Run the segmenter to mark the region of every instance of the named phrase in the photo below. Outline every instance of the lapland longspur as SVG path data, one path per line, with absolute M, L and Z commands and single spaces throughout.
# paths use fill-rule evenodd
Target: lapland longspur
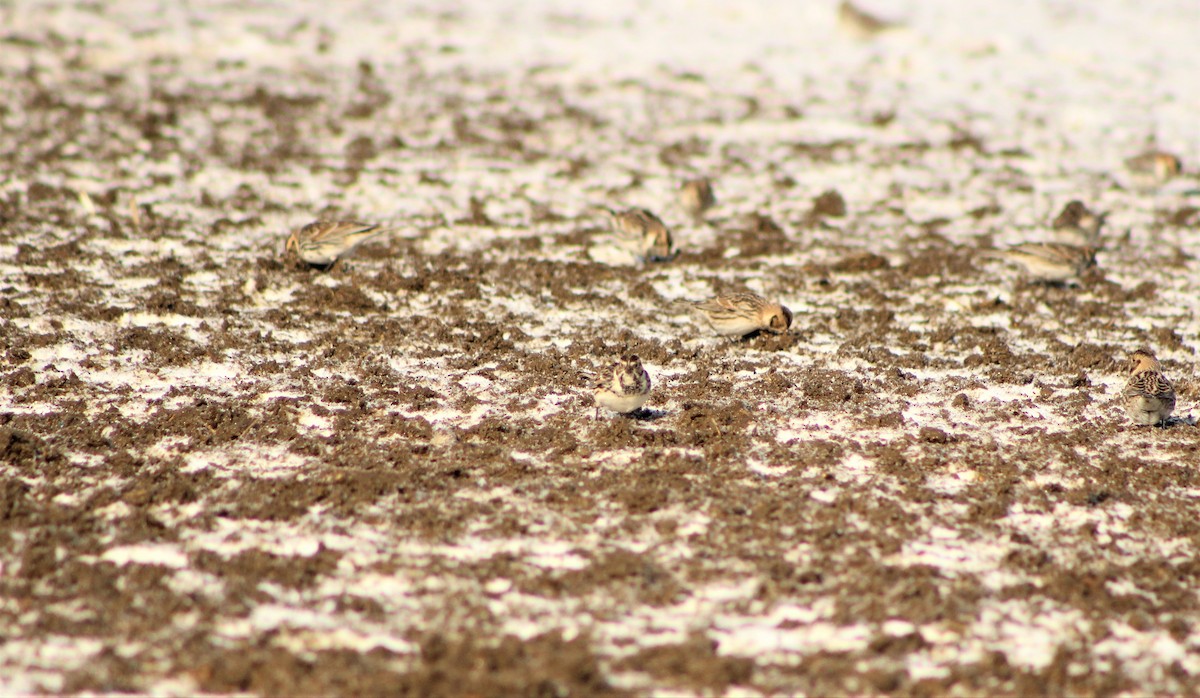
M 626 246 L 645 261 L 669 261 L 679 253 L 674 247 L 670 230 L 655 214 L 646 209 L 636 208 L 620 211 L 607 209 L 615 233 Z
M 1023 243 L 1004 250 L 984 252 L 985 256 L 1016 262 L 1024 268 L 1028 275 L 1038 280 L 1055 283 L 1064 283 L 1080 277 L 1085 271 L 1096 263 L 1094 248 L 1060 243 Z
M 285 251 L 294 251 L 303 262 L 327 272 L 337 261 L 350 255 L 356 247 L 368 240 L 387 231 L 377 225 L 353 221 L 318 220 L 292 232 L 287 241 Z
M 743 293 L 724 294 L 700 301 L 690 301 L 691 305 L 702 313 L 708 322 L 718 335 L 742 337 L 757 331 L 766 331 L 777 334 L 786 332 L 792 324 L 793 314 L 789 309 L 776 302 L 771 302 L 754 293 L 742 292 Z
M 1095 245 L 1099 240 L 1100 231 L 1109 212 L 1097 213 L 1091 210 L 1082 202 L 1078 200 L 1072 200 L 1066 204 L 1062 210 L 1052 223 L 1053 229 L 1082 245 Z
M 1153 185 L 1163 184 L 1179 174 L 1182 170 L 1182 162 L 1178 157 L 1168 152 L 1157 150 L 1150 150 L 1127 159 L 1125 165 L 1141 183 Z
M 679 192 L 679 199 L 683 208 L 693 219 L 697 223 L 701 222 L 705 213 L 715 205 L 716 200 L 711 181 L 707 178 L 696 178 L 684 182 L 681 186 Z
M 1176 403 L 1176 396 L 1172 385 L 1168 379 L 1163 375 L 1161 365 L 1152 352 L 1147 349 L 1138 349 L 1130 354 L 1128 361 L 1128 379 L 1122 393 L 1122 400 L 1127 414 L 1137 425 L 1152 425 L 1165 423 L 1173 411 Z
M 637 355 L 625 355 L 620 358 L 608 378 L 598 381 L 593 393 L 597 409 L 597 419 L 601 407 L 616 413 L 628 414 L 639 410 L 649 399 L 652 381 Z

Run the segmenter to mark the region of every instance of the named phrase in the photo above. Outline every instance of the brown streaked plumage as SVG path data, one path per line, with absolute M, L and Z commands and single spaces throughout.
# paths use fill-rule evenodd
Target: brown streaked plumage
M 1082 202 L 1078 200 L 1072 200 L 1066 204 L 1062 210 L 1052 223 L 1053 229 L 1068 236 L 1074 241 L 1085 246 L 1093 246 L 1097 243 L 1108 212 L 1098 213 L 1091 210 Z
M 614 230 L 625 245 L 645 261 L 669 261 L 679 253 L 674 248 L 672 236 L 666 225 L 651 211 L 641 208 L 636 208 L 620 211 L 606 208 Z
M 608 377 L 600 379 L 595 386 L 593 394 L 597 408 L 597 418 L 601 407 L 613 412 L 625 414 L 637 411 L 648 401 L 651 388 L 651 380 L 637 355 L 626 355 L 621 357 Z
M 776 302 L 771 302 L 754 293 L 742 293 L 724 294 L 700 301 L 691 301 L 691 305 L 702 313 L 717 334 L 724 336 L 744 336 L 757 331 L 766 331 L 777 334 L 786 332 L 792 324 L 793 316 L 790 310 Z
M 349 256 L 357 246 L 370 239 L 385 232 L 379 225 L 353 221 L 318 220 L 292 232 L 287 241 L 285 251 L 294 251 L 301 260 L 312 266 L 328 270 L 339 260 Z
M 1128 361 L 1128 379 L 1122 391 L 1122 399 L 1127 415 L 1137 424 L 1146 426 L 1165 423 L 1173 411 L 1176 403 L 1176 396 L 1172 385 L 1168 379 L 1163 375 L 1161 365 L 1153 353 L 1147 349 L 1138 349 L 1130 354 Z
M 1020 264 L 1030 276 L 1042 281 L 1062 283 L 1078 278 L 1089 268 L 1095 264 L 1095 249 L 1062 243 L 1023 243 L 1004 250 L 994 251 L 987 251 L 983 254 L 988 257 L 1002 259 Z
M 1182 162 L 1178 157 L 1171 153 L 1159 150 L 1150 150 L 1128 158 L 1125 162 L 1126 167 L 1134 174 L 1154 184 L 1163 184 L 1179 174 L 1182 170 Z

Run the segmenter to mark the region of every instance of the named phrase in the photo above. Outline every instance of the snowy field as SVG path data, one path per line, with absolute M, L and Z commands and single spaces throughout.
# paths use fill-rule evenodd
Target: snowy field
M 17 2 L 0 4 L 0 493 L 0 694 L 78 692 L 461 695 L 1124 694 L 1200 692 L 1200 429 L 1196 429 L 1200 293 L 1200 5 L 1193 1 L 863 1 L 897 27 L 865 37 L 840 20 L 836 1 L 217 2 Z M 981 252 L 1059 236 L 1049 223 L 1072 198 L 1109 213 L 1096 268 L 1070 286 L 1041 285 Z M 796 315 L 788 334 L 718 339 L 680 301 L 747 289 L 778 299 Z M 282 256 L 287 232 L 319 217 L 363 219 L 396 228 L 326 274 Z M 1180 398 L 1166 428 L 1134 428 L 1118 406 L 1125 355 L 1142 345 L 1155 349 Z M 598 206 L 652 208 L 673 230 L 681 252 L 673 261 L 644 265 L 613 247 Z M 625 352 L 640 355 L 655 384 L 640 419 L 594 413 L 589 381 Z M 1151 185 L 1127 171 L 1125 159 L 1154 147 L 1181 157 L 1183 174 Z M 719 205 L 694 223 L 676 199 L 681 181 L 711 176 Z

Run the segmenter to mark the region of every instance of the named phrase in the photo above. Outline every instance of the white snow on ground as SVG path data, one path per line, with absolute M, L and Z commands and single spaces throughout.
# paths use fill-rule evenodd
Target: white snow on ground
M 322 110 L 347 101 L 356 64 L 368 60 L 396 99 L 381 109 L 412 146 L 433 145 L 456 129 L 436 82 L 409 86 L 398 70 L 415 56 L 429 76 L 483 75 L 446 86 L 471 109 L 494 90 L 535 116 L 557 106 L 550 89 L 619 126 L 602 132 L 613 141 L 579 142 L 569 127 L 532 137 L 560 158 L 527 166 L 476 152 L 448 155 L 414 148 L 412 158 L 372 167 L 347 186 L 330 171 L 286 169 L 267 175 L 214 163 L 164 186 L 155 184 L 156 167 L 175 175 L 183 166 L 147 158 L 100 163 L 84 154 L 36 180 L 99 196 L 117 181 L 159 213 L 194 221 L 191 239 L 91 239 L 86 250 L 106 262 L 78 268 L 118 306 L 136 309 L 158 279 L 119 272 L 166 258 L 197 265 L 202 256 L 268 256 L 281 248 L 280 232 L 330 205 L 402 228 L 355 264 L 419 274 L 382 251 L 404 240 L 430 256 L 447 250 L 518 259 L 515 248 L 490 248 L 492 241 L 543 237 L 542 260 L 628 264 L 601 246 L 563 240 L 582 224 L 532 223 L 518 192 L 574 219 L 617 190 L 622 203 L 666 209 L 678 172 L 657 158 L 658 146 L 694 138 L 710 143 L 693 167 L 723 169 L 714 229 L 676 227 L 684 251 L 719 246 L 720 230 L 755 212 L 773 216 L 801 251 L 770 257 L 767 267 L 796 269 L 785 276 L 664 266 L 645 270 L 644 281 L 669 301 L 708 295 L 721 282 L 737 282 L 784 299 L 807 334 L 802 344 L 774 354 L 749 348 L 728 360 L 719 407 L 746 401 L 762 444 L 780 446 L 855 433 L 876 410 L 837 413 L 753 399 L 762 371 L 817 367 L 869 381 L 880 378 L 870 361 L 835 353 L 849 330 L 836 319 L 845 308 L 867 313 L 878 304 L 844 284 L 825 290 L 802 270 L 863 250 L 901 261 L 918 233 L 885 208 L 890 187 L 912 220 L 951 219 L 936 233 L 962 246 L 1047 238 L 1046 221 L 1071 197 L 1110 211 L 1109 229 L 1129 242 L 1100 254 L 1107 279 L 1129 290 L 1151 277 L 1161 287 L 1154 301 L 1131 300 L 1126 321 L 1076 334 L 1044 307 L 1041 325 L 1063 343 L 1137 344 L 1134 332 L 1171 326 L 1184 341 L 1158 350 L 1181 385 L 1196 381 L 1194 347 L 1200 331 L 1200 272 L 1194 257 L 1196 230 L 1157 226 L 1157 212 L 1197 204 L 1198 178 L 1190 173 L 1152 191 L 1134 188 L 1121 162 L 1152 143 L 1181 155 L 1191 173 L 1200 159 L 1200 2 L 1160 0 L 1151 7 L 1121 0 L 871 2 L 871 8 L 905 26 L 864 43 L 838 32 L 834 2 L 678 0 L 398 2 L 119 2 L 18 2 L 0 7 L 4 35 L 74 41 L 75 66 L 28 47 L 6 46 L 0 57 L 6 75 L 36 66 L 50 83 L 78 71 L 125 74 L 134 89 L 209 84 L 247 91 L 266 81 L 279 93 L 323 96 Z M 249 616 L 221 619 L 220 633 L 230 639 L 281 631 L 274 643 L 300 652 L 332 648 L 416 654 L 410 634 L 450 591 L 471 593 L 497 621 L 493 631 L 529 638 L 554 629 L 589 634 L 609 659 L 684 639 L 697 628 L 719 642 L 719 653 L 785 665 L 809 654 L 862 651 L 878 636 L 922 638 L 924 645 L 903 660 L 911 679 L 938 678 L 996 651 L 1016 667 L 1044 670 L 1058 647 L 1090 643 L 1093 619 L 1045 597 L 999 597 L 1031 581 L 1003 563 L 1017 533 L 1071 562 L 1082 549 L 1054 542 L 1086 534 L 1125 560 L 1186 558 L 1191 540 L 1154 538 L 1130 523 L 1131 506 L 1014 505 L 985 532 L 956 530 L 954 506 L 906 505 L 924 517 L 916 533 L 883 563 L 933 568 L 942 579 L 970 578 L 992 593 L 970 628 L 895 619 L 882 624 L 839 622 L 833 602 L 818 595 L 773 607 L 756 600 L 760 580 L 731 565 L 674 602 L 613 611 L 601 596 L 546 598 L 500 576 L 485 583 L 428 572 L 508 556 L 532 573 L 577 573 L 600 554 L 633 550 L 665 567 L 695 557 L 692 541 L 712 534 L 705 511 L 669 511 L 675 537 L 624 529 L 618 508 L 591 522 L 554 521 L 505 537 L 480 527 L 436 545 L 388 525 L 386 498 L 363 521 L 330 523 L 314 508 L 298 522 L 229 520 L 185 528 L 200 511 L 169 504 L 155 515 L 186 530 L 175 543 L 112 545 L 95 562 L 165 567 L 173 589 L 217 594 L 220 584 L 191 567 L 199 552 L 228 557 L 253 549 L 306 559 L 327 548 L 343 555 L 317 588 L 301 591 L 264 583 Z M 34 348 L 26 362 L 42 380 L 70 374 L 112 397 L 84 408 L 95 419 L 112 407 L 135 422 L 194 400 L 172 394 L 173 386 L 201 386 L 219 396 L 255 395 L 261 409 L 305 395 L 289 372 L 254 374 L 250 357 L 232 355 L 148 370 L 144 351 L 114 345 L 121 330 L 168 328 L 202 346 L 212 340 L 214 319 L 133 309 L 111 323 L 34 315 L 8 321 L 25 332 L 67 331 L 73 341 Z M 1062 407 L 1073 388 L 1055 379 L 988 383 L 961 363 L 984 349 L 961 351 L 945 341 L 959 363 L 907 369 L 916 391 L 860 398 L 897 408 L 899 423 L 877 425 L 861 440 L 888 443 L 922 426 L 994 440 L 997 450 L 1024 448 L 1030 427 L 1051 435 L 1114 419 L 1110 402 Z M 521 377 L 493 366 L 447 366 L 442 359 L 399 353 L 375 358 L 439 396 L 475 397 L 467 407 L 448 397 L 429 409 L 390 408 L 397 414 L 424 417 L 447 440 L 495 415 Z M 894 325 L 928 336 L 943 323 L 1013 331 L 1011 275 L 988 263 L 999 284 L 926 277 L 895 312 Z M 1172 690 L 1164 666 L 1200 674 L 1200 629 L 1176 637 L 1162 629 L 1114 623 L 1091 652 L 1100 671 L 1119 668 L 1151 690 Z M 536 352 L 584 341 L 612 322 L 528 288 L 529 293 L 472 300 L 482 317 L 504 318 L 516 347 Z M 10 635 L 0 647 L 0 694 L 61 690 L 63 677 L 102 649 L 88 638 Z M 313 463 L 293 453 L 232 446 L 210 448 L 171 437 L 145 446 L 145 454 L 225 479 L 305 477 Z M 685 313 L 654 308 L 618 282 L 592 291 L 632 309 L 622 327 L 692 351 L 719 346 Z M 344 282 L 330 275 L 285 285 L 197 270 L 182 281 L 195 296 L 215 303 L 223 289 L 242 289 L 246 315 L 288 306 L 311 285 L 336 289 Z M 905 484 L 866 454 L 847 451 L 831 479 L 812 474 L 805 496 L 832 508 L 865 487 L 901 492 Z M 222 103 L 210 123 L 184 120 L 172 127 L 197 147 L 219 134 L 231 152 L 254 146 L 261 116 Z M 193 202 L 231 197 L 243 186 L 288 210 L 264 212 L 262 229 L 218 232 Z M 21 245 L 50 245 L 73 236 L 48 224 L 0 244 L 0 283 L 33 295 L 28 277 L 56 272 L 16 262 Z M 795 224 L 814 195 L 836 188 L 852 206 L 826 244 Z M 589 411 L 582 388 L 550 385 L 520 416 L 539 421 Z M 1174 430 L 1130 433 L 1112 447 L 1153 462 L 1155 445 L 1195 444 L 1187 423 Z M 651 407 L 678 415 L 689 364 L 649 365 L 659 391 Z M 980 475 L 949 457 L 921 486 L 948 499 L 973 487 Z M 332 437 L 342 406 L 316 398 L 295 408 L 298 431 Z M 905 143 L 943 144 L 966 134 L 998 151 L 1024 152 L 1018 167 L 940 147 L 911 153 Z M 766 447 L 745 455 L 745 468 L 766 486 L 797 469 Z M 385 617 L 348 628 L 332 602 L 347 593 L 377 600 Z M 581 479 L 637 466 L 639 452 L 614 450 L 591 454 Z M 442 299 L 428 288 L 394 299 L 363 289 L 373 302 L 434 315 Z M 348 143 L 377 125 L 349 121 L 334 139 L 312 145 L 339 167 Z M 478 193 L 498 226 L 460 230 L 451 223 Z M 521 516 L 537 507 L 522 495 L 483 488 L 468 493 Z M 1079 479 L 1072 453 L 1030 482 L 1065 485 Z M 59 406 L 0 393 L 0 412 L 49 414 Z M 584 156 L 594 161 L 575 184 L 550 179 L 559 161 Z M 1116 370 L 1088 372 L 1093 392 L 1113 398 L 1122 384 Z M 271 337 L 303 353 L 315 336 L 302 328 L 275 328 Z M 791 156 L 793 145 L 840 142 L 820 164 Z M 1054 349 L 1041 337 L 1010 336 L 1010 350 L 1031 355 Z M 1150 270 L 1176 246 L 1190 256 L 1165 279 Z M 514 460 L 549 470 L 558 455 L 518 451 Z M 166 676 L 146 691 L 185 694 L 196 687 Z M 5 173 L 0 194 L 27 193 L 31 182 Z M 966 212 L 1002 201 L 997 220 L 977 222 Z M 302 360 L 282 352 L 253 358 L 294 366 Z M 420 182 L 429 173 L 448 173 L 446 187 Z M 1082 288 L 1077 303 L 1100 302 L 1098 291 Z M 1114 595 L 1150 594 L 1114 581 Z M 1182 397 L 1176 414 L 1188 421 L 1194 404 Z M 796 182 L 786 195 L 771 184 L 785 176 Z M 795 540 L 793 562 L 803 565 L 805 540 Z M 947 409 L 960 393 L 975 409 Z M 1196 499 L 1195 488 L 1155 495 Z M 870 123 L 885 112 L 895 117 L 884 129 Z M 317 370 L 313 378 L 333 382 L 344 377 Z M 635 170 L 645 183 L 623 191 Z M 338 309 L 348 334 L 355 318 Z M 667 421 L 636 428 L 673 430 Z M 847 514 L 848 532 L 865 527 Z M 754 120 L 731 118 L 759 108 Z

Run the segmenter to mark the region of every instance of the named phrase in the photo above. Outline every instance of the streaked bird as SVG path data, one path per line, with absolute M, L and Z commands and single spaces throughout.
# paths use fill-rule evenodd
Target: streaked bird
M 614 231 L 624 246 L 646 262 L 670 261 L 679 253 L 674 247 L 670 230 L 655 214 L 646 209 L 636 208 L 620 211 L 605 208 L 609 216 Z
M 1042 281 L 1061 283 L 1079 278 L 1085 271 L 1096 263 L 1094 248 L 1060 243 L 1023 243 L 1004 250 L 991 250 L 983 252 L 984 256 L 1014 262 L 1022 266 L 1028 275 Z
M 1138 425 L 1147 425 L 1164 424 L 1174 410 L 1176 397 L 1172 384 L 1163 374 L 1161 365 L 1152 352 L 1147 349 L 1138 349 L 1130 354 L 1128 361 L 1128 379 L 1122 391 L 1122 402 L 1129 417 Z
M 789 309 L 776 302 L 771 302 L 754 293 L 742 292 L 743 293 L 724 294 L 700 301 L 690 301 L 691 305 L 702 313 L 705 318 L 718 335 L 742 337 L 757 331 L 766 331 L 777 334 L 786 332 L 792 324 L 793 314 Z
M 698 223 L 702 220 L 705 213 L 715 205 L 716 200 L 711 181 L 707 178 L 698 178 L 685 181 L 681 186 L 679 192 L 680 203 L 685 211 Z
M 1095 246 L 1099 239 L 1100 233 L 1109 212 L 1097 213 L 1091 210 L 1079 200 L 1072 200 L 1066 204 L 1062 210 L 1052 223 L 1053 229 L 1061 234 L 1071 237 L 1072 241 L 1085 246 Z
M 607 378 L 602 378 L 595 386 L 593 394 L 596 405 L 596 417 L 599 418 L 599 409 L 602 407 L 613 412 L 625 414 L 637 411 L 648 401 L 651 389 L 651 380 L 637 355 L 626 355 L 621 357 Z
M 1126 167 L 1140 180 L 1144 183 L 1154 185 L 1163 184 L 1182 172 L 1182 162 L 1178 157 L 1168 152 L 1157 150 L 1150 150 L 1129 158 L 1125 162 Z
M 327 271 L 339 260 L 348 256 L 360 245 L 370 239 L 387 231 L 374 224 L 351 221 L 318 220 L 292 232 L 287 241 L 285 251 L 295 251 L 300 260 L 314 267 Z

